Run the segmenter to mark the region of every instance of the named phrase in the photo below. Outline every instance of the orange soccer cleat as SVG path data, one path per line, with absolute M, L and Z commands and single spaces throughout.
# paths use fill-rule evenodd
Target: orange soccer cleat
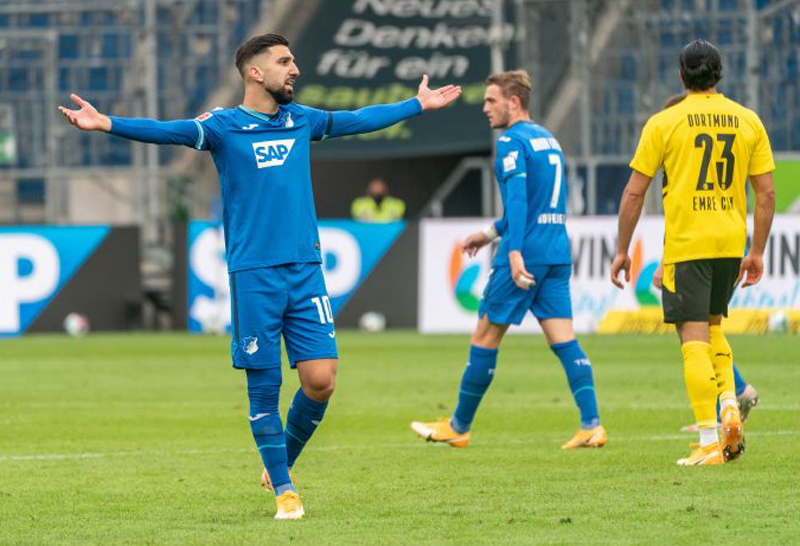
M 720 444 L 716 442 L 704 447 L 698 447 L 694 450 L 686 457 L 678 460 L 676 464 L 683 466 L 695 466 L 718 465 L 724 464 L 724 460 Z
M 304 514 L 304 510 L 298 494 L 293 491 L 286 491 L 286 492 L 276 497 L 276 504 L 277 510 L 275 515 L 275 519 L 280 520 L 298 520 L 303 518 Z
M 603 426 L 599 426 L 587 430 L 581 429 L 577 431 L 573 438 L 561 446 L 561 449 L 594 448 L 603 447 L 607 442 L 607 434 Z
M 721 447 L 724 458 L 726 462 L 732 461 L 740 457 L 744 451 L 745 445 L 743 430 L 742 420 L 739 408 L 734 405 L 730 405 L 723 408 L 720 413 L 721 425 Z
M 470 432 L 463 433 L 459 433 L 454 430 L 450 424 L 450 418 L 444 417 L 439 420 L 434 422 L 423 422 L 415 421 L 411 423 L 412 430 L 421 437 L 428 441 L 439 442 L 444 442 L 455 448 L 464 448 L 468 446 L 470 438 Z

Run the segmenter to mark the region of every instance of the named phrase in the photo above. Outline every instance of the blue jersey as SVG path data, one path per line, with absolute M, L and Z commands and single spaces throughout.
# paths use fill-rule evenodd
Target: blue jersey
M 111 117 L 112 125 L 111 133 L 139 141 L 163 144 L 181 144 L 210 152 L 219 174 L 223 207 L 223 220 L 229 272 L 294 263 L 318 263 L 322 262 L 310 172 L 310 141 L 377 130 L 422 112 L 419 100 L 411 99 L 400 103 L 367 107 L 357 111 L 328 112 L 294 104 L 281 105 L 275 114 L 269 115 L 250 110 L 242 106 L 208 112 L 194 119 L 169 122 Z
M 515 250 L 520 251 L 526 265 L 571 265 L 570 247 L 566 229 L 566 185 L 563 153 L 557 140 L 543 127 L 532 122 L 517 122 L 498 137 L 495 170 L 504 207 L 504 217 L 495 223 L 495 228 L 502 238 L 492 267 L 509 267 L 508 253 Z

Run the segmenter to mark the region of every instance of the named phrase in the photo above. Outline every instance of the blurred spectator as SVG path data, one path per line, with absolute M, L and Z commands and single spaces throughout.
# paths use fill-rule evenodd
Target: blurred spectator
M 351 207 L 351 214 L 354 219 L 366 222 L 388 222 L 402 219 L 405 211 L 405 203 L 400 199 L 389 195 L 388 186 L 384 180 L 379 178 L 376 178 L 371 180 L 367 187 L 366 195 L 356 198 Z

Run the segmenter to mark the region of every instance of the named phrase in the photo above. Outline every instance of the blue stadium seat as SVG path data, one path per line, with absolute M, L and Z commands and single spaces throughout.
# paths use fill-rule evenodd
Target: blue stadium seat
M 107 34 L 102 34 L 101 58 L 114 59 L 119 56 L 118 39 L 118 34 Z
M 623 80 L 632 82 L 636 81 L 637 73 L 637 60 L 635 56 L 631 54 L 627 54 L 622 56 L 620 60 L 621 64 L 621 76 Z
M 17 61 L 24 64 L 24 62 L 40 60 L 44 58 L 44 53 L 42 49 L 37 47 L 38 48 L 26 49 L 15 48 L 11 50 L 10 61 L 13 62 Z
M 167 59 L 174 54 L 173 42 L 173 38 L 172 34 L 164 32 L 160 32 L 157 38 L 157 55 L 159 59 Z
M 46 13 L 32 13 L 28 15 L 27 27 L 36 28 L 44 28 L 50 26 L 50 14 Z
M 800 149 L 800 117 L 796 117 L 792 124 L 791 133 L 791 137 L 790 141 L 787 146 L 787 149 L 796 150 Z
M 108 68 L 103 66 L 104 67 L 94 67 L 89 69 L 89 86 L 91 91 L 104 91 L 108 90 Z
M 782 44 L 783 30 L 783 25 L 781 20 L 777 18 L 773 19 L 772 32 L 772 37 L 774 45 L 778 45 Z
M 29 89 L 28 78 L 28 71 L 24 68 L 13 67 L 15 68 L 9 68 L 8 73 L 9 86 L 8 89 L 12 91 L 24 91 Z
M 104 158 L 104 163 L 111 165 L 123 166 L 132 163 L 132 149 L 131 142 L 123 138 L 112 136 L 109 140 L 109 152 L 106 158 Z
M 21 178 L 16 180 L 16 199 L 18 204 L 43 204 L 45 201 L 45 180 L 42 178 Z
M 79 38 L 77 35 L 69 34 L 63 34 L 59 36 L 59 54 L 58 52 L 59 59 L 75 59 L 79 58 Z
M 798 53 L 796 49 L 789 52 L 786 65 L 787 71 L 787 81 L 792 82 L 797 82 L 797 79 L 800 72 L 798 69 Z
M 59 91 L 65 92 L 69 92 L 73 87 L 71 81 L 70 82 L 71 69 L 67 67 L 59 67 L 59 74 L 58 79 Z
M 785 150 L 789 148 L 789 143 L 786 130 L 782 128 L 772 129 L 770 136 L 771 144 L 774 150 Z
M 193 13 L 192 22 L 199 25 L 212 24 L 217 21 L 218 13 L 218 5 L 214 2 L 209 2 L 205 1 L 199 3 Z
M 735 30 L 731 28 L 730 22 L 724 20 L 720 22 L 720 27 L 717 34 L 717 46 L 724 47 L 734 43 Z
M 633 90 L 631 87 L 625 87 L 617 89 L 617 112 L 626 115 L 632 115 L 635 111 L 635 98 Z

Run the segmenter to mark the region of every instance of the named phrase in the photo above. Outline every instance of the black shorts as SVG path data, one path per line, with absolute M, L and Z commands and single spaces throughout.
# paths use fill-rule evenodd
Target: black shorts
M 662 300 L 665 323 L 680 323 L 692 321 L 706 322 L 711 315 L 728 315 L 728 305 L 738 280 L 741 258 L 717 258 L 695 260 L 664 265 Z

